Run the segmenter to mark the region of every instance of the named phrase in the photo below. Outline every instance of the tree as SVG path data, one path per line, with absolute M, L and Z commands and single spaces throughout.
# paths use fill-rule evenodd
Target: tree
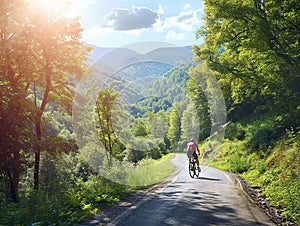
M 187 89 L 188 93 L 191 98 L 196 109 L 195 109 L 197 113 L 198 119 L 199 137 L 189 137 L 190 139 L 193 138 L 198 140 L 203 141 L 208 137 L 209 137 L 211 128 L 211 115 L 208 100 L 204 93 L 204 90 L 207 89 L 207 83 L 206 79 L 202 79 L 201 84 L 200 82 L 200 78 L 194 78 L 197 76 L 203 77 L 203 74 L 199 73 L 199 71 L 195 73 L 195 68 L 191 74 L 191 79 L 189 80 Z M 185 129 L 184 130 L 186 135 L 190 133 L 187 131 L 188 127 L 189 126 L 185 124 L 192 124 L 192 120 L 186 117 L 190 115 L 189 111 L 194 109 L 192 109 L 188 108 L 184 115 L 184 118 L 185 122 L 183 125 Z M 197 66 L 200 67 L 202 66 Z
M 27 32 L 32 42 L 32 59 L 31 64 L 35 65 L 36 69 L 34 80 L 32 82 L 34 98 L 35 116 L 35 131 L 38 142 L 36 144 L 34 174 L 34 186 L 37 190 L 39 183 L 39 174 L 40 156 L 42 148 L 42 141 L 43 134 L 42 129 L 42 119 L 48 103 L 53 102 L 64 107 L 70 113 L 73 94 L 72 88 L 74 85 L 70 78 L 75 78 L 79 79 L 85 72 L 85 68 L 83 64 L 87 57 L 89 50 L 81 41 L 81 34 L 82 30 L 77 18 L 73 19 L 69 19 L 59 16 L 59 14 L 48 14 L 33 6 L 28 16 L 30 23 Z
M 107 160 L 110 168 L 112 166 L 112 162 L 113 150 L 114 146 L 117 142 L 117 137 L 115 133 L 114 133 L 112 113 L 114 105 L 116 104 L 116 100 L 120 95 L 119 93 L 114 91 L 114 85 L 112 84 L 107 88 L 103 88 L 99 91 L 97 95 L 95 111 L 96 115 L 96 120 L 98 132 L 100 140 L 104 146 L 106 153 Z
M 80 40 L 81 36 L 81 29 L 78 19 L 68 19 L 54 13 L 48 14 L 40 9 L 34 7 L 35 5 L 23 0 L 15 0 L 13 1 L 1 1 L 0 7 L 3 14 L 0 21 L 1 25 L 0 53 L 1 57 L 0 63 L 1 77 L 1 121 L 0 119 L 1 133 L 0 141 L 1 149 L 1 156 L 4 160 L 1 166 L 9 179 L 13 201 L 17 201 L 17 194 L 20 171 L 24 156 L 23 152 L 29 152 L 34 149 L 35 154 L 34 175 L 34 186 L 37 190 L 39 183 L 39 167 L 41 151 L 47 149 L 42 140 L 48 135 L 43 132 L 43 116 L 47 106 L 50 102 L 54 103 L 58 106 L 63 106 L 70 114 L 71 110 L 73 92 L 72 88 L 74 85 L 70 79 L 80 78 L 85 71 L 83 63 L 87 56 L 88 50 Z
M 199 139 L 202 141 L 210 136 L 210 140 L 218 140 L 218 142 L 221 142 L 224 132 L 226 121 L 227 114 L 223 94 L 215 77 L 204 62 L 198 65 L 190 70 L 190 78 L 188 85 L 188 93 L 196 107 L 199 120 L 200 130 L 199 135 Z
M 149 132 L 147 131 L 150 129 L 146 128 L 149 126 L 146 124 L 146 120 L 143 118 L 139 118 L 135 119 L 132 126 L 131 125 L 131 129 L 134 135 L 140 137 L 146 137 Z
M 299 95 L 300 74 L 299 33 L 300 2 L 295 0 L 278 2 L 277 0 L 264 1 L 256 0 L 239 1 L 235 0 L 206 0 L 204 3 L 206 13 L 205 18 L 205 24 L 202 28 L 198 30 L 198 35 L 204 37 L 205 45 L 194 48 L 195 53 L 203 59 L 218 78 L 221 85 L 226 96 L 229 108 L 230 117 L 237 116 L 235 112 L 239 111 L 239 117 L 245 116 L 245 113 L 250 114 L 259 109 L 270 110 L 285 113 L 289 113 L 295 117 L 297 110 Z
M 25 158 L 24 155 L 32 150 L 32 143 L 34 142 L 32 130 L 32 105 L 29 99 L 27 99 L 27 92 L 32 80 L 32 74 L 34 71 L 34 67 L 31 67 L 29 53 L 31 48 L 25 32 L 26 22 L 20 16 L 22 12 L 27 10 L 26 4 L 22 1 L 1 1 L 0 6 L 2 16 L 0 19 L 0 105 L 0 173 L 8 189 L 6 193 L 7 198 L 14 202 L 18 202 L 18 194 L 19 180 Z
M 167 138 L 169 139 L 170 143 L 170 147 L 171 149 L 175 149 L 177 146 L 179 139 L 180 141 L 181 129 L 181 122 L 179 113 L 176 107 L 176 106 L 173 105 L 173 107 L 170 113 L 169 122 L 169 127 L 167 133 Z
M 197 112 L 196 105 L 192 104 L 194 103 L 189 103 L 183 113 L 181 121 L 181 130 L 182 132 L 181 139 L 185 144 L 185 142 L 190 140 L 191 139 L 198 140 L 199 138 L 200 128 L 200 123 Z M 202 127 L 203 125 L 203 124 L 201 125 Z

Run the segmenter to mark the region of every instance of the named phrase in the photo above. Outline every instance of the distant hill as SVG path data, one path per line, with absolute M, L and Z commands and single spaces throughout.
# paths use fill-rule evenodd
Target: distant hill
M 140 54 L 131 49 L 121 48 L 109 48 L 90 45 L 94 48 L 90 55 L 90 59 L 92 62 L 93 71 L 88 80 L 99 88 L 113 83 L 116 91 L 121 93 L 122 97 L 122 101 L 126 109 L 131 109 L 131 114 L 137 117 L 142 117 L 146 115 L 147 111 L 152 111 L 156 112 L 162 109 L 166 110 L 171 107 L 174 102 L 183 100 L 186 94 L 185 89 L 189 77 L 187 71 L 192 66 L 191 59 L 194 55 L 191 51 L 191 46 L 187 47 L 165 47 L 156 49 L 145 54 Z
M 131 53 L 128 55 L 132 55 L 132 53 L 139 54 L 137 53 L 131 49 L 122 48 L 104 47 L 100 47 L 92 44 L 88 44 L 86 45 L 93 48 L 89 55 L 89 59 L 92 61 L 98 60 L 99 59 L 105 55 L 109 55 L 109 51 L 110 52 L 117 49 L 118 53 L 119 53 L 119 51 L 123 53 L 123 57 L 125 53 Z M 188 50 L 186 53 L 185 57 L 189 55 L 188 51 L 190 51 L 191 56 L 193 55 L 191 51 L 192 51 L 192 46 L 185 46 L 183 47 L 165 47 L 157 49 L 154 50 L 148 53 L 147 54 L 147 55 L 151 55 L 151 58 L 160 58 L 162 55 L 162 53 L 169 53 L 167 56 L 171 57 L 171 58 L 167 60 L 173 59 L 172 58 L 172 54 L 176 53 L 176 51 L 184 49 Z
M 90 52 L 89 57 L 89 59 L 92 61 L 94 61 L 100 58 L 106 54 L 107 53 L 113 50 L 115 48 L 105 47 L 99 47 L 95 45 L 91 44 L 87 44 L 88 46 L 93 48 L 94 49 Z

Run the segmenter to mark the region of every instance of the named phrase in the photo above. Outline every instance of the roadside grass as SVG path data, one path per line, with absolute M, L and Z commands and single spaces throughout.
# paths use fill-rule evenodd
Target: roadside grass
M 57 189 L 55 193 L 51 193 L 41 190 L 37 191 L 33 190 L 29 191 L 27 195 L 22 198 L 19 203 L 9 203 L 0 205 L 0 225 L 75 225 L 91 217 L 105 207 L 113 205 L 127 195 L 132 194 L 135 190 L 147 187 L 153 184 L 161 182 L 173 172 L 175 167 L 169 160 L 174 154 L 169 154 L 158 160 L 146 159 L 139 163 L 140 167 L 145 166 L 142 171 L 134 171 L 130 176 L 131 183 L 138 183 L 142 186 L 130 186 L 112 182 L 103 177 L 96 175 L 91 175 L 87 181 L 80 179 L 76 180 L 71 186 L 64 181 L 60 184 L 56 184 Z
M 128 177 L 128 184 L 134 184 L 138 186 L 145 187 L 158 183 L 162 181 L 173 173 L 175 169 L 175 167 L 169 160 L 170 158 L 174 156 L 174 154 L 168 154 L 157 160 L 149 159 L 144 159 L 139 162 L 137 166 L 138 167 L 129 168 L 127 169 Z
M 287 137 L 283 137 L 274 144 L 273 147 L 268 147 L 268 149 L 261 149 L 254 151 L 250 149 L 244 140 L 233 140 L 225 139 L 217 158 L 208 164 L 213 167 L 234 173 L 245 179 L 252 185 L 259 188 L 259 192 L 274 206 L 282 210 L 282 212 L 286 219 L 300 225 L 300 140 L 300 133 L 291 135 Z

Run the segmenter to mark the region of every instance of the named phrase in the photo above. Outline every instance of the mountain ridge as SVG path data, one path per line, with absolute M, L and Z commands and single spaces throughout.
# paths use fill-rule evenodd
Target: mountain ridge
M 87 43 L 86 45 L 89 47 L 93 48 L 90 53 L 88 57 L 91 61 L 95 61 L 101 58 L 106 55 L 109 55 L 109 53 L 117 49 L 121 50 L 124 55 L 128 54 L 127 53 L 126 54 L 127 50 L 129 55 L 132 55 L 133 53 L 137 53 L 135 54 L 139 55 L 141 54 L 131 48 L 121 47 L 102 47 L 92 44 Z M 172 50 L 172 52 L 177 51 L 174 49 L 179 49 L 183 48 L 186 49 L 192 53 L 192 45 L 188 45 L 190 46 L 179 46 L 165 47 L 161 47 L 150 51 L 146 54 L 152 54 L 152 55 L 163 50 Z

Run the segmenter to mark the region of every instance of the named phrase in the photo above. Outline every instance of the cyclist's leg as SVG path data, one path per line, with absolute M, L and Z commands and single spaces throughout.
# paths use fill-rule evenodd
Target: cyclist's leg
M 187 156 L 189 160 L 189 164 L 190 163 L 193 155 L 193 153 L 189 152 L 187 152 Z
M 198 156 L 196 152 L 196 150 L 193 154 L 193 156 L 196 160 L 196 163 L 199 171 L 201 171 L 199 161 Z
M 200 163 L 199 164 L 199 159 L 197 157 L 196 162 L 198 167 L 198 171 L 201 172 Z

